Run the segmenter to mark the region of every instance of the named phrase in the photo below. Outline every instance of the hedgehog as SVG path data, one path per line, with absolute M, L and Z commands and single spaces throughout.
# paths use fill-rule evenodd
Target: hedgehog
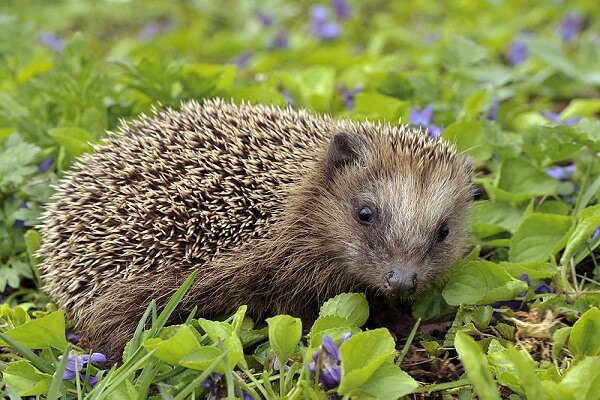
M 401 331 L 404 319 L 400 303 L 424 292 L 464 255 L 468 245 L 467 215 L 472 195 L 472 166 L 469 157 L 417 127 L 330 118 L 291 108 L 245 104 L 239 106 L 220 99 L 184 102 L 178 110 L 168 108 L 123 124 L 92 152 L 82 157 L 57 185 L 55 195 L 42 216 L 41 272 L 46 291 L 96 349 L 117 361 L 151 299 L 161 308 L 190 273 L 197 270 L 197 277 L 176 311 L 176 318 L 184 318 L 195 306 L 200 317 L 215 317 L 233 312 L 239 305 L 247 305 L 248 314 L 258 320 L 277 313 L 300 317 L 307 327 L 317 318 L 319 307 L 329 298 L 344 292 L 365 292 L 374 325 Z

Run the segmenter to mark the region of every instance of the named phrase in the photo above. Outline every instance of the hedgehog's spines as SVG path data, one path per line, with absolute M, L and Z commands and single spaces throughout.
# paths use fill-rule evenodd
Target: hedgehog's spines
M 102 145 L 94 146 L 95 153 L 83 156 L 58 184 L 56 192 L 43 215 L 42 271 L 47 290 L 79 328 L 111 351 L 120 348 L 149 300 L 165 301 L 194 267 L 201 271 L 181 310 L 197 305 L 201 315 L 209 316 L 229 311 L 246 302 L 252 315 L 263 317 L 275 312 L 295 313 L 309 321 L 315 317 L 320 301 L 343 291 L 359 290 L 377 294 L 385 291 L 363 272 L 376 269 L 377 265 L 359 269 L 353 264 L 373 261 L 368 259 L 350 262 L 366 251 L 358 229 L 354 224 L 356 202 L 363 201 L 365 193 L 389 209 L 389 227 L 396 223 L 396 229 L 381 235 L 381 244 L 407 246 L 405 237 L 426 237 L 427 222 L 435 224 L 439 213 L 461 211 L 471 186 L 463 155 L 457 155 L 453 146 L 430 138 L 421 129 L 372 122 L 357 122 L 316 116 L 306 111 L 243 103 L 239 107 L 219 99 L 182 103 L 180 110 L 152 108 L 151 114 L 120 125 L 117 131 L 108 134 Z M 365 165 L 360 168 L 347 167 L 332 180 L 327 180 L 324 163 L 330 138 L 341 131 L 363 136 Z M 447 249 L 441 258 L 455 260 L 464 241 L 461 235 L 454 248 Z M 109 344 L 111 329 L 121 332 L 116 344 Z M 397 218 L 407 215 L 415 220 L 415 228 Z M 424 276 L 432 275 L 442 267 L 435 265 Z M 381 254 L 400 254 L 400 250 L 391 248 Z M 461 223 L 456 229 L 458 236 L 465 229 Z M 441 200 L 432 191 L 439 189 Z M 413 230 L 399 235 L 401 229 Z

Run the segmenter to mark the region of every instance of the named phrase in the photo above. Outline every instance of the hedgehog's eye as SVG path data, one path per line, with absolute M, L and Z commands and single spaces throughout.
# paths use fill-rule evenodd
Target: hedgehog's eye
M 438 228 L 436 235 L 437 241 L 440 242 L 444 241 L 449 234 L 449 229 L 446 223 L 442 223 Z
M 363 224 L 371 224 L 374 220 L 375 213 L 371 207 L 367 206 L 363 206 L 359 211 L 357 217 L 359 222 Z

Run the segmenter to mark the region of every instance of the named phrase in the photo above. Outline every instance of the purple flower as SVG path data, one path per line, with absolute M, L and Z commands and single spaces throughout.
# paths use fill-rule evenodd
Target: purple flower
M 209 391 L 208 392 L 214 395 L 216 395 L 216 394 L 218 387 L 223 375 L 219 373 L 211 373 L 208 378 L 201 382 L 200 386 L 205 388 Z
M 322 339 L 322 343 L 318 350 L 315 350 L 312 355 L 312 362 L 308 367 L 309 371 L 316 374 L 318 369 L 319 380 L 325 392 L 338 386 L 341 380 L 341 355 L 339 349 L 344 342 L 351 336 L 351 332 L 347 332 L 342 335 L 339 346 L 336 346 L 332 338 L 325 334 Z
M 547 284 L 543 283 L 538 285 L 534 288 L 534 292 L 537 294 L 546 293 L 554 293 L 554 289 L 550 286 Z
M 211 373 L 211 375 L 199 384 L 200 386 L 206 388 L 209 394 L 208 399 L 216 399 L 217 394 L 218 390 L 222 383 L 223 379 L 223 375 L 219 373 Z M 245 391 L 242 391 L 242 400 L 252 400 L 252 396 Z M 238 393 L 236 389 L 235 395 L 238 396 Z M 240 375 L 242 374 L 238 371 L 235 372 Z
M 242 68 L 246 66 L 249 62 L 251 58 L 252 54 L 252 53 L 246 50 L 241 53 L 241 54 L 230 61 L 230 64 L 232 64 L 238 67 L 238 68 Z
M 81 334 L 77 334 L 70 331 L 67 331 L 66 336 L 67 340 L 72 343 L 75 344 L 77 344 L 81 338 Z
M 346 0 L 331 0 L 331 4 L 336 13 L 337 17 L 342 20 L 347 19 L 350 17 L 351 10 Z
M 53 158 L 51 157 L 46 157 L 38 166 L 39 171 L 44 172 L 48 171 L 52 165 L 53 163 Z
M 346 86 L 342 83 L 338 84 L 338 89 L 344 101 L 345 108 L 348 110 L 352 110 L 354 107 L 354 99 L 357 94 L 362 91 L 362 85 L 356 85 L 352 91 L 348 90 Z
M 265 27 L 271 26 L 273 23 L 273 19 L 271 15 L 269 13 L 260 11 L 256 13 L 256 15 L 262 25 Z
M 550 286 L 547 284 L 543 283 L 538 285 L 533 288 L 534 293 L 538 294 L 545 293 L 553 293 L 554 289 Z M 519 278 L 521 280 L 525 282 L 526 282 L 529 287 L 532 287 L 531 283 L 527 274 L 523 273 Z M 528 293 L 524 292 L 519 295 L 524 298 L 527 294 Z
M 289 92 L 289 91 L 284 88 L 280 87 L 279 91 L 283 97 L 286 102 L 288 106 L 292 106 L 293 107 L 295 103 L 294 100 Z
M 310 15 L 311 21 L 310 30 L 311 34 L 320 39 L 325 40 L 331 40 L 337 38 L 341 32 L 341 28 L 337 23 L 329 21 L 329 12 L 323 5 L 313 5 L 310 9 Z
M 409 112 L 409 122 L 414 125 L 421 125 L 428 126 L 433 113 L 433 109 L 431 106 L 427 106 L 420 110 L 415 109 L 411 108 Z
M 574 170 L 574 165 L 572 164 L 568 164 L 570 165 L 562 166 L 557 166 L 546 169 L 546 174 L 557 180 L 566 180 L 573 174 Z
M 65 370 L 62 377 L 63 380 L 71 380 L 75 378 L 78 372 L 82 380 L 86 377 L 82 370 L 88 362 L 102 363 L 106 363 L 106 357 L 101 353 L 92 353 L 91 357 L 88 355 L 79 355 L 79 356 L 71 354 L 68 356 Z M 88 382 L 89 385 L 92 386 L 97 382 L 96 378 L 90 375 Z M 59 360 L 62 360 L 62 356 L 59 356 Z
M 496 120 L 499 106 L 499 100 L 494 100 L 488 111 L 487 116 L 486 118 L 490 121 L 494 121 Z
M 561 121 L 560 117 L 557 113 L 550 111 L 544 111 L 543 110 L 542 115 L 552 122 L 557 125 L 569 126 L 574 124 L 578 122 L 581 118 L 579 117 L 571 117 L 564 121 Z
M 556 29 L 557 33 L 560 35 L 564 42 L 569 43 L 573 42 L 577 37 L 583 26 L 583 21 L 581 15 L 577 13 L 569 12 L 563 19 L 559 24 Z
M 55 34 L 48 32 L 43 32 L 38 35 L 37 39 L 40 44 L 52 50 L 57 54 L 61 52 L 65 45 L 65 42 Z
M 142 41 L 149 41 L 161 33 L 165 31 L 171 30 L 173 27 L 173 22 L 170 18 L 168 19 L 158 20 L 150 22 L 143 26 L 138 33 L 138 38 Z
M 531 283 L 529 279 L 528 274 L 524 273 L 520 275 L 519 280 L 521 280 L 525 282 L 528 286 L 531 286 Z
M 21 229 L 25 227 L 25 221 L 18 219 L 16 220 L 15 220 L 13 224 L 13 228 Z M 19 209 L 24 209 L 28 208 L 27 205 L 28 204 L 24 201 L 21 201 L 20 206 L 19 204 Z
M 288 36 L 285 32 L 281 31 L 277 33 L 276 33 L 272 40 L 271 45 L 271 49 L 284 49 L 288 47 Z
M 508 48 L 505 52 L 505 56 L 510 66 L 516 66 L 522 63 L 527 59 L 529 54 L 528 49 L 525 43 L 519 40 L 513 40 L 510 44 Z
M 433 108 L 431 106 L 427 106 L 420 110 L 412 108 L 409 111 L 409 123 L 413 125 L 420 126 L 427 128 L 430 137 L 435 138 L 441 135 L 443 130 L 441 127 L 434 125 L 430 123 L 432 116 L 433 112 Z
M 600 224 L 595 230 L 590 238 L 590 242 L 595 240 L 600 234 Z

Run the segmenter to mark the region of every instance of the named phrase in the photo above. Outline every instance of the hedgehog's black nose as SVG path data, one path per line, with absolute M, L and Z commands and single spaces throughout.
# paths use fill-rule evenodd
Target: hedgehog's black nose
M 396 267 L 384 275 L 384 286 L 391 291 L 398 293 L 400 295 L 411 295 L 415 293 L 417 288 L 417 275 L 415 272 L 409 271 L 399 267 Z

